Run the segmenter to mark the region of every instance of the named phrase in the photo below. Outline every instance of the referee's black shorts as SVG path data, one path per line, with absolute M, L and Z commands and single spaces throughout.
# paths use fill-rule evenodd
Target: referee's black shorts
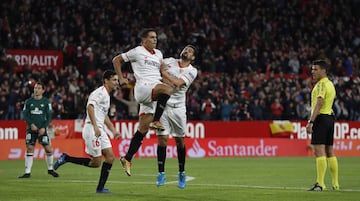
M 311 144 L 318 145 L 322 144 L 327 145 L 333 145 L 334 137 L 334 116 L 332 115 L 323 114 L 319 114 L 315 120 L 313 124 L 313 128 L 312 135 Z

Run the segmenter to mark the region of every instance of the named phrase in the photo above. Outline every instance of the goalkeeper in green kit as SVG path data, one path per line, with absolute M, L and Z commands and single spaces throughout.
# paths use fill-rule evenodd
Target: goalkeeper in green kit
M 52 175 L 54 177 L 60 176 L 53 169 L 53 154 L 51 145 L 50 140 L 47 134 L 47 128 L 51 120 L 52 109 L 51 102 L 46 98 L 42 96 L 45 90 L 44 84 L 40 82 L 37 82 L 34 87 L 34 92 L 32 97 L 26 100 L 24 106 L 23 110 L 23 114 L 24 118 L 27 123 L 26 138 L 26 145 L 25 168 L 25 173 L 18 178 L 30 178 L 31 174 L 31 170 L 33 162 L 34 148 L 37 140 L 42 145 L 45 150 L 46 154 L 46 162 L 48 170 L 48 174 Z

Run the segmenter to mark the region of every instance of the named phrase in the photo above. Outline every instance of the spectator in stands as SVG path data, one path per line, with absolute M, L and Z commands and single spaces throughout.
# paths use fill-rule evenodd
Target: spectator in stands
M 288 65 L 290 68 L 290 73 L 293 74 L 298 75 L 300 71 L 300 61 L 298 60 L 297 53 L 295 52 L 290 52 L 290 58 L 288 64 Z
M 15 117 L 19 115 L 16 114 L 16 105 L 20 97 L 19 94 L 19 89 L 15 88 L 12 88 L 6 99 L 7 99 L 7 112 L 5 116 L 5 119 L 8 120 L 15 120 Z
M 299 119 L 304 120 L 308 119 L 309 115 L 309 113 L 306 107 L 307 107 L 303 100 L 299 100 L 301 101 L 296 105 L 296 113 L 299 118 Z
M 138 119 L 139 104 L 135 100 L 133 95 L 130 95 L 129 98 L 129 100 L 127 100 L 123 98 L 117 99 L 121 102 L 127 106 L 127 118 L 130 119 Z
M 112 103 L 110 106 L 109 110 L 109 114 L 108 115 L 111 121 L 112 120 L 116 120 L 118 119 L 117 108 L 116 110 L 116 105 Z
M 201 107 L 202 115 L 201 119 L 204 120 L 211 120 L 213 119 L 212 114 L 213 116 L 213 112 L 215 112 L 216 106 L 211 99 L 212 98 L 208 98 L 202 103 Z
M 339 103 L 338 109 L 340 109 L 336 112 L 338 112 L 336 115 L 337 119 L 348 119 L 349 115 L 350 115 L 348 110 L 345 106 L 343 101 L 340 100 Z
M 271 105 L 272 119 L 282 119 L 282 116 L 284 111 L 284 107 L 280 102 L 279 98 L 275 98 L 273 103 Z
M 255 98 L 252 102 L 249 107 L 250 113 L 253 120 L 264 120 L 263 113 L 263 111 L 260 105 L 260 100 L 259 98 Z
M 294 104 L 294 102 L 287 102 L 289 103 L 284 106 L 284 108 L 283 119 L 290 120 L 295 120 L 299 117 L 297 117 L 296 108 Z
M 6 97 L 5 96 L 1 96 L 0 101 L 0 120 L 4 120 L 5 118 L 5 114 L 8 112 L 6 111 L 7 109 Z
M 65 108 L 63 102 L 64 102 L 63 98 L 59 98 L 58 102 L 54 102 L 52 106 L 53 108 L 53 118 L 56 119 L 65 119 L 64 116 L 65 112 L 66 114 Z
M 232 105 L 226 97 L 223 102 L 220 105 L 220 110 L 221 120 L 225 121 L 229 121 L 231 116 L 232 106 Z

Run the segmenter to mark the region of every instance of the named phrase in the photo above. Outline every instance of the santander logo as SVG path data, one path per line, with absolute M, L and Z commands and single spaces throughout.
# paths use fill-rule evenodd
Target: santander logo
M 195 158 L 201 158 L 205 157 L 206 153 L 204 149 L 202 148 L 197 140 L 194 140 L 194 143 L 193 143 L 191 148 L 189 149 L 187 153 L 190 157 Z

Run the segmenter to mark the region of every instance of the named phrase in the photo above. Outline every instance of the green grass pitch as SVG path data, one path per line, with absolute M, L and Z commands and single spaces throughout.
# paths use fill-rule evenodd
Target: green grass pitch
M 114 193 L 110 194 L 95 194 L 95 189 L 98 181 L 100 170 L 99 168 L 92 169 L 68 163 L 58 169 L 59 178 L 54 178 L 47 174 L 45 160 L 35 160 L 33 165 L 31 179 L 17 179 L 19 175 L 23 174 L 24 168 L 24 161 L 0 161 L 0 201 L 39 201 L 43 200 L 50 201 L 66 201 L 70 200 L 85 201 L 129 200 L 133 201 L 142 200 L 147 201 L 156 200 L 183 201 L 187 200 L 202 201 L 216 200 L 221 201 L 229 200 L 260 201 L 302 201 L 306 200 L 327 201 L 356 201 L 360 199 L 360 157 L 339 157 L 339 172 L 341 191 L 328 190 L 321 192 L 312 192 L 306 191 L 314 182 L 316 177 L 315 170 L 315 159 L 311 157 L 275 157 L 273 158 L 210 158 L 200 159 L 188 158 L 186 163 L 187 183 L 186 188 L 182 190 L 177 187 L 177 159 L 167 159 L 166 168 L 167 182 L 166 186 L 156 187 L 155 182 L 157 171 L 157 163 L 155 158 L 148 159 L 140 158 L 134 158 L 131 178 L 125 175 L 118 160 L 115 161 L 106 186 Z M 331 178 L 328 170 L 326 178 L 326 186 L 331 189 Z

